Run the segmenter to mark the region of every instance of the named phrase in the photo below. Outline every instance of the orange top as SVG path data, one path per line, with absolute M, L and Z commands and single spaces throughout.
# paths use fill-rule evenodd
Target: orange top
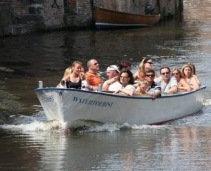
M 103 84 L 103 80 L 99 77 L 97 73 L 95 75 L 94 73 L 86 72 L 85 76 L 87 81 L 89 84 L 89 85 L 94 86 L 98 86 L 98 84 Z

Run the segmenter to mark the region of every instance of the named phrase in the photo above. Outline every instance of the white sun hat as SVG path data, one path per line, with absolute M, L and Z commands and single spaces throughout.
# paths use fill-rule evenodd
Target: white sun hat
M 115 65 L 111 65 L 107 67 L 107 70 L 110 70 L 120 72 L 117 66 Z

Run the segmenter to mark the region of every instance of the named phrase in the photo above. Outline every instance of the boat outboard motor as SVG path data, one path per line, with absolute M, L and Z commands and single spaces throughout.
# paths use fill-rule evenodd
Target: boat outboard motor
M 146 15 L 150 15 L 154 9 L 153 10 L 152 3 L 151 2 L 147 2 L 145 5 L 145 13 Z

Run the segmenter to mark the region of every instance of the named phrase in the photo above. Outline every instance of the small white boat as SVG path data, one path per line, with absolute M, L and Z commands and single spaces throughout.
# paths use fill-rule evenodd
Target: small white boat
M 49 88 L 39 88 L 35 90 L 38 98 L 44 110 L 46 116 L 48 120 L 58 120 L 63 123 L 65 128 L 70 127 L 72 122 L 79 120 L 88 120 L 100 122 L 105 123 L 115 123 L 122 124 L 127 123 L 131 125 L 154 124 L 158 124 L 183 117 L 194 113 L 198 111 L 202 108 L 206 86 L 201 86 L 199 90 L 182 93 L 178 94 L 162 96 L 154 100 L 151 99 L 151 97 L 143 96 L 136 96 L 130 97 L 128 96 L 116 95 L 104 92 L 94 92 L 75 89 L 67 89 L 51 87 Z

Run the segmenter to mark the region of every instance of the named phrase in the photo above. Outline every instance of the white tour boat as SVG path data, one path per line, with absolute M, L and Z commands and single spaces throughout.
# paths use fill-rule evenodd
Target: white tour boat
M 66 128 L 71 127 L 71 123 L 78 120 L 88 120 L 100 122 L 105 123 L 115 123 L 122 124 L 127 123 L 131 125 L 154 124 L 158 124 L 183 117 L 194 113 L 198 111 L 202 108 L 206 86 L 201 86 L 199 90 L 193 90 L 193 91 L 176 94 L 162 96 L 154 100 L 150 97 L 144 96 L 125 96 L 113 94 L 105 92 L 97 92 L 81 90 L 77 89 L 61 88 L 52 87 L 42 88 L 37 88 L 35 91 L 40 102 L 42 106 L 46 116 L 48 120 L 58 120 L 62 122 Z

